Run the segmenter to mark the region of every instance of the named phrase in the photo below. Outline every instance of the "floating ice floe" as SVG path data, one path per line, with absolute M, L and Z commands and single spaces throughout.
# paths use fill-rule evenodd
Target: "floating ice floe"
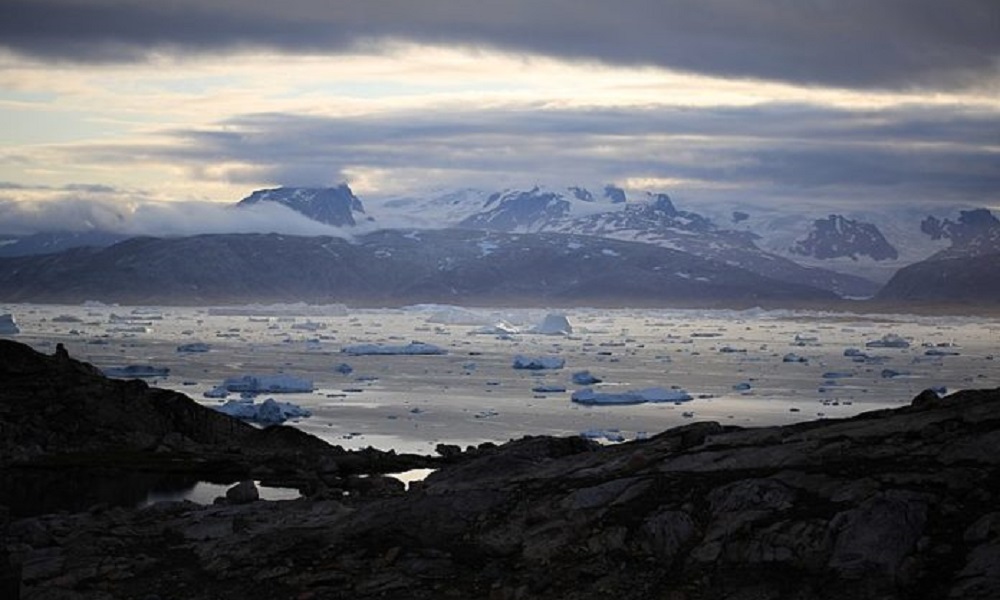
M 313 391 L 313 382 L 310 380 L 283 374 L 275 374 L 273 375 L 246 375 L 225 379 L 221 386 L 230 392 L 269 393 L 300 393 Z
M 574 384 L 587 386 L 603 382 L 603 380 L 591 374 L 588 370 L 572 373 L 571 379 Z
M 910 373 L 903 371 L 897 371 L 892 369 L 886 368 L 881 371 L 881 377 L 887 379 L 891 379 L 901 377 L 909 377 Z
M 201 353 L 208 352 L 210 348 L 209 344 L 201 342 L 193 342 L 195 343 L 184 344 L 177 347 L 176 351 L 182 353 Z
M 549 335 L 567 335 L 572 333 L 573 329 L 567 318 L 564 314 L 554 313 L 549 313 L 541 323 L 530 330 L 530 333 Z
M 831 372 L 824 372 L 821 377 L 824 379 L 835 379 L 848 378 L 853 377 L 853 373 L 847 372 Z
M 744 348 L 737 348 L 729 346 L 724 346 L 717 350 L 721 353 L 747 353 L 747 350 Z
M 516 355 L 512 365 L 514 369 L 539 370 L 548 369 L 560 369 L 564 367 L 565 363 L 565 358 L 548 356 L 536 357 L 529 357 L 521 355 Z
M 937 347 L 928 349 L 924 352 L 925 356 L 956 356 L 960 355 L 960 352 L 953 350 L 942 348 Z
M 557 385 L 542 385 L 531 388 L 534 393 L 566 393 L 566 387 Z
M 279 402 L 269 398 L 257 405 L 253 401 L 243 400 L 231 400 L 220 406 L 214 407 L 218 411 L 233 417 L 266 425 L 280 424 L 289 419 L 304 418 L 312 416 L 310 412 L 298 405 L 287 402 Z
M 685 402 L 693 399 L 689 393 L 680 389 L 669 389 L 661 387 L 650 388 L 614 393 L 595 392 L 592 388 L 584 388 L 573 393 L 570 399 L 574 402 L 587 405 L 623 405 L 640 404 L 650 402 L 656 403 L 663 402 Z
M 448 353 L 444 349 L 432 344 L 414 341 L 406 345 L 359 344 L 343 347 L 342 353 L 355 356 L 370 355 L 442 355 Z
M 347 375 L 352 373 L 354 369 L 349 364 L 345 363 L 341 363 L 335 367 L 334 366 L 334 371 L 344 375 Z
M 867 342 L 865 346 L 869 348 L 907 348 L 911 345 L 907 340 L 897 334 L 890 333 L 885 335 L 880 339 Z
M 16 323 L 12 314 L 9 313 L 5 314 L 0 314 L 0 335 L 12 335 L 20 333 L 20 330 Z
M 108 377 L 119 378 L 143 378 L 164 377 L 169 375 L 170 369 L 166 367 L 157 367 L 149 365 L 129 365 L 122 367 L 110 367 L 102 370 L 103 374 Z

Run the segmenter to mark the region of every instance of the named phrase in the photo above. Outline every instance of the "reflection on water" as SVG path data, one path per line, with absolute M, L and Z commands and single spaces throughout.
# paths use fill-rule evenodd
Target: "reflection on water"
M 226 490 L 237 482 L 232 482 L 224 484 L 215 483 L 204 481 L 198 481 L 188 488 L 169 491 L 155 490 L 150 490 L 145 500 L 141 505 L 146 506 L 159 502 L 170 501 L 186 500 L 200 504 L 211 504 L 216 498 L 225 496 Z M 295 488 L 281 488 L 261 486 L 259 481 L 254 481 L 258 488 L 260 499 L 272 501 L 277 500 L 290 500 L 299 498 L 302 494 Z
M 216 483 L 201 481 L 191 476 L 100 468 L 46 469 L 15 467 L 0 471 L 0 504 L 9 506 L 13 518 L 25 517 L 64 511 L 81 512 L 98 505 L 114 507 L 138 507 L 169 500 L 187 500 L 208 505 L 217 497 L 225 495 L 225 490 L 236 482 Z M 261 498 L 267 500 L 294 499 L 300 495 L 296 489 L 259 487 Z
M 397 479 L 403 482 L 406 488 L 409 489 L 411 483 L 415 482 L 422 481 L 428 476 L 435 471 L 435 469 L 425 468 L 419 468 L 402 472 L 386 474 L 388 476 Z

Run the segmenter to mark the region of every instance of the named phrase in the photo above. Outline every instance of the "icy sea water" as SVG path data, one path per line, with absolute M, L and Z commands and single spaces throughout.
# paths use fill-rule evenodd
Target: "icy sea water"
M 1000 321 L 986 318 L 796 312 L 597 309 L 539 310 L 470 309 L 436 306 L 373 310 L 297 305 L 225 309 L 89 305 L 77 306 L 7 304 L 0 311 L 13 313 L 22 332 L 11 337 L 50 354 L 62 342 L 73 356 L 104 368 L 143 365 L 170 368 L 169 375 L 148 379 L 151 384 L 180 391 L 209 407 L 223 402 L 202 396 L 228 377 L 282 373 L 313 380 L 313 393 L 260 395 L 300 404 L 313 414 L 292 424 L 344 448 L 372 447 L 430 454 L 438 443 L 466 445 L 539 434 L 570 435 L 597 430 L 625 440 L 652 434 L 699 419 L 744 426 L 762 426 L 825 418 L 839 418 L 874 409 L 903 406 L 925 388 L 991 388 L 1000 385 L 994 356 L 1000 352 Z M 573 373 L 584 370 L 603 380 L 593 389 L 611 394 L 650 387 L 681 388 L 694 397 L 692 401 L 619 406 L 584 406 L 571 402 Z M 405 345 L 415 340 L 445 348 L 446 355 L 348 356 L 341 349 L 351 344 Z M 524 333 L 552 312 L 564 313 L 574 328 L 569 336 Z M 562 357 L 563 369 L 532 371 L 511 368 L 516 355 Z M 889 334 L 902 337 L 909 347 L 866 348 Z M 476 332 L 502 321 L 520 332 L 506 335 Z M 208 345 L 208 352 L 179 352 L 177 347 L 198 342 Z M 565 387 L 566 392 L 535 392 L 545 388 Z M 342 363 L 352 367 L 348 374 L 336 370 Z M 785 362 L 790 353 L 803 362 Z

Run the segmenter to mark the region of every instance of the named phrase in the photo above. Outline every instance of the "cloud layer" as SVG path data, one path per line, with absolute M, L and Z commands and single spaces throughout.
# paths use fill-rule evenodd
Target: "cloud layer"
M 310 52 L 333 53 L 361 47 L 372 49 L 389 40 L 496 48 L 509 51 L 620 64 L 650 65 L 727 77 L 744 77 L 849 87 L 905 88 L 913 85 L 944 88 L 997 82 L 1000 49 L 1000 4 L 993 0 L 800 0 L 621 0 L 617 2 L 569 0 L 386 0 L 375 2 L 288 0 L 278 3 L 261 0 L 177 0 L 167 3 L 138 0 L 6 0 L 0 10 L 0 46 L 39 58 L 84 62 L 139 61 L 162 52 L 224 52 L 250 47 L 273 49 L 290 53 Z

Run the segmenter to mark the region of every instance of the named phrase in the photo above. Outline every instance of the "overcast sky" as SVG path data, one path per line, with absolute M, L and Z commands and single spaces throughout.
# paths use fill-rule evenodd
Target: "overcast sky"
M 709 200 L 831 203 L 847 205 L 929 201 L 1000 208 L 1000 2 L 992 0 L 287 0 L 3 0 L 0 4 L 0 221 L 68 213 L 93 204 L 133 213 L 167 202 L 235 202 L 257 188 L 284 185 L 324 185 L 347 181 L 367 203 L 392 195 L 464 186 L 492 188 L 612 183 L 636 190 L 668 191 L 690 210 Z

